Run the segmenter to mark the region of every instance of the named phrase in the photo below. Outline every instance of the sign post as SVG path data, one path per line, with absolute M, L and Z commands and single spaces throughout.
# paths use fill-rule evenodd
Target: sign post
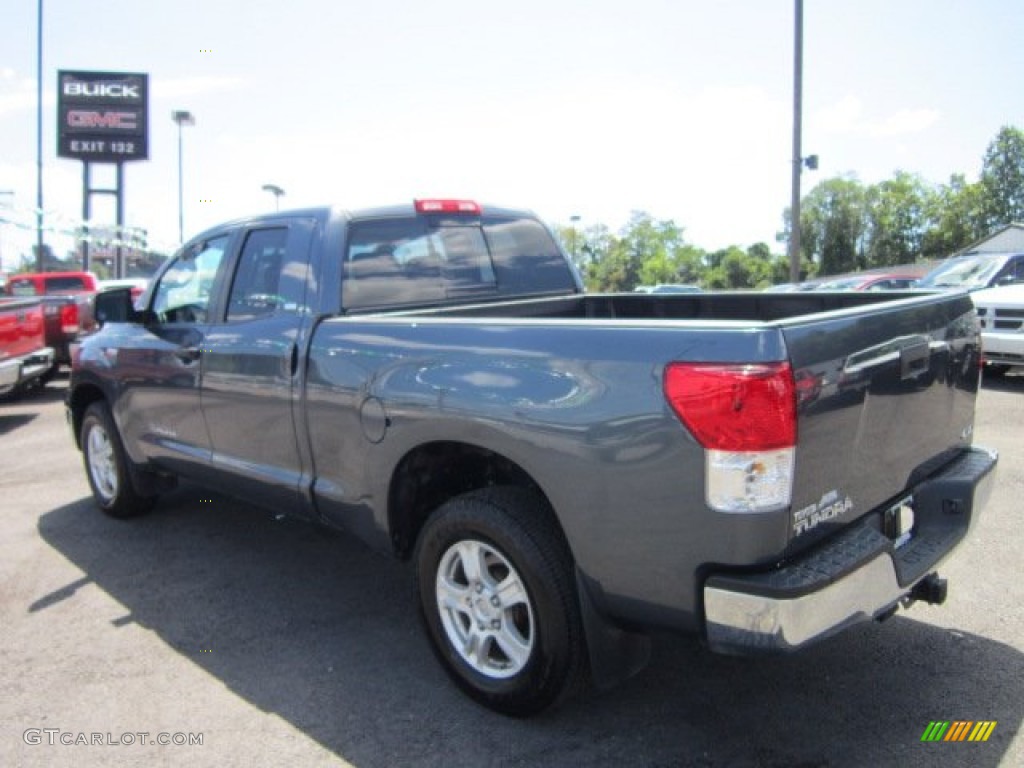
M 84 271 L 89 269 L 88 223 L 91 211 L 90 199 L 92 194 L 113 194 L 116 198 L 117 236 L 115 277 L 124 277 L 125 267 L 122 251 L 124 224 L 123 162 L 148 159 L 148 74 L 60 70 L 58 74 L 58 156 L 83 161 L 83 206 L 84 222 L 82 243 Z M 90 163 L 111 163 L 116 165 L 116 182 L 114 190 L 91 188 Z

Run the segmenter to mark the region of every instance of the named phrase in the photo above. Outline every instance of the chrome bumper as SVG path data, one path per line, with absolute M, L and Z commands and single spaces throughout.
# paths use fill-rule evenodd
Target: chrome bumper
M 791 651 L 840 631 L 853 624 L 871 619 L 891 609 L 909 590 L 899 587 L 891 556 L 881 555 L 840 580 L 816 592 L 796 598 L 780 599 L 709 587 L 704 588 L 708 638 L 712 649 L 719 652 L 756 651 Z
M 0 395 L 12 389 L 18 384 L 21 374 L 21 361 L 17 359 L 0 360 Z
M 14 358 L 9 358 L 0 362 L 0 395 L 28 383 L 44 374 L 53 367 L 55 360 L 55 354 L 53 348 L 45 347 L 28 354 Z
M 45 347 L 34 352 L 22 358 L 21 372 L 20 377 L 21 383 L 27 382 L 44 374 L 52 368 L 55 362 L 55 351 L 49 347 Z
M 707 639 L 712 650 L 725 653 L 789 652 L 834 634 L 856 623 L 876 618 L 892 610 L 963 539 L 992 490 L 998 456 L 994 451 L 973 448 L 937 475 L 914 488 L 916 525 L 912 539 L 899 549 L 879 529 L 870 516 L 797 561 L 771 572 L 752 574 L 715 574 L 705 582 L 704 601 Z

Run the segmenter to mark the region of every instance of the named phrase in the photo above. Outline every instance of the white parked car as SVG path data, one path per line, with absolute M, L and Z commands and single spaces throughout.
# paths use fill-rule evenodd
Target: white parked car
M 1004 373 L 1013 365 L 1024 365 L 1024 283 L 977 291 L 971 294 L 976 307 L 981 326 L 983 342 L 982 346 L 987 372 L 997 375 Z

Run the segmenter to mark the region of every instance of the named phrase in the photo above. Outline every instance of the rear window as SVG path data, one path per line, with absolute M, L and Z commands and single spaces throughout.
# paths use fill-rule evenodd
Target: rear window
M 572 274 L 551 236 L 539 222 L 530 218 L 487 216 L 455 216 L 439 214 L 432 215 L 357 221 L 350 226 L 349 240 L 345 254 L 342 299 L 346 310 L 434 304 L 456 299 L 518 296 L 571 291 L 576 289 Z
M 89 290 L 83 277 L 70 275 L 72 276 L 24 278 L 11 280 L 9 290 L 12 295 L 21 296 L 32 296 L 37 295 L 37 283 L 42 282 L 44 294 L 53 294 Z
M 36 291 L 35 284 L 30 280 L 11 280 L 8 285 L 8 290 L 11 295 L 18 296 L 36 296 Z
M 49 294 L 70 291 L 83 291 L 88 290 L 86 286 L 84 278 L 73 276 L 64 277 L 46 278 L 45 283 L 45 292 Z

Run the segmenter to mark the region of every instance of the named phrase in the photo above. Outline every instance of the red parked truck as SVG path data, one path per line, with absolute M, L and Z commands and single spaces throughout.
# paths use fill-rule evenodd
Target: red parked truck
M 0 298 L 0 396 L 4 396 L 41 381 L 54 364 L 54 351 L 45 345 L 43 305 L 38 299 L 18 299 Z
M 99 282 L 94 273 L 79 271 L 24 273 L 11 276 L 5 289 L 8 295 L 18 297 L 38 297 L 42 302 L 45 321 L 45 333 L 46 345 L 52 348 L 55 356 L 53 365 L 46 378 L 52 377 L 60 364 L 70 364 L 70 345 L 81 336 L 95 329 L 93 308 L 95 296 L 99 288 Z

